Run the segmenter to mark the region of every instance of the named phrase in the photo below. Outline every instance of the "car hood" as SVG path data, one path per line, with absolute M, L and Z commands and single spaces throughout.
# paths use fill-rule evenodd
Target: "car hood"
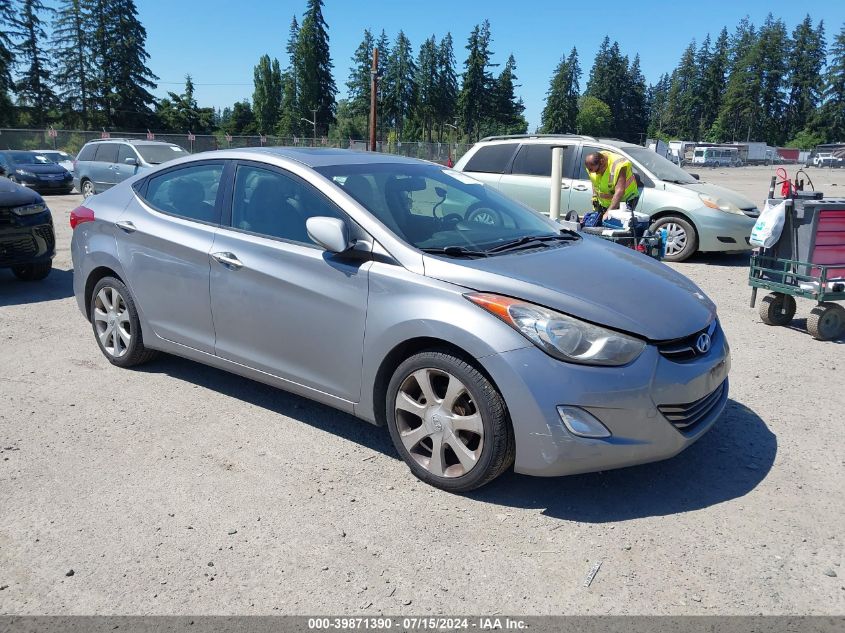
M 757 204 L 745 197 L 729 189 L 714 184 L 703 182 L 696 182 L 698 183 L 682 185 L 686 188 L 695 192 L 721 198 L 735 205 L 741 209 L 756 208 Z
M 516 252 L 487 258 L 457 260 L 426 255 L 424 261 L 426 276 L 463 286 L 472 290 L 497 293 L 533 302 L 594 323 L 638 335 L 652 341 L 672 340 L 684 337 L 703 329 L 716 315 L 716 306 L 692 281 L 663 264 L 632 250 L 593 236 L 584 236 L 581 240 L 558 247 Z
M 0 207 L 13 207 L 36 203 L 43 201 L 39 194 L 26 187 L 24 187 L 12 182 L 7 177 L 0 177 Z
M 52 164 L 19 164 L 15 166 L 15 169 L 21 169 L 36 174 L 63 174 L 67 172 L 66 168 L 54 163 Z

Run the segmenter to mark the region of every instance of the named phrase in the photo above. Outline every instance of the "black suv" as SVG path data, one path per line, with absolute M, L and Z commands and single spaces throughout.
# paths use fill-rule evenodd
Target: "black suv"
M 32 190 L 17 184 L 2 176 L 5 170 L 0 165 L 0 268 L 11 268 L 16 277 L 25 281 L 34 281 L 44 279 L 50 272 L 55 251 L 55 237 L 51 213 L 39 194 Z

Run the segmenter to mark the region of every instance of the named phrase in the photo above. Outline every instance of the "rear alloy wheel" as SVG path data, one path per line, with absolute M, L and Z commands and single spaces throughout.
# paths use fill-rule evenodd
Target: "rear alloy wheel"
M 807 320 L 807 330 L 815 339 L 823 341 L 836 339 L 845 334 L 845 308 L 838 304 L 829 302 L 824 302 L 813 308 L 810 315 Z
M 81 192 L 84 198 L 92 197 L 95 193 L 93 184 L 91 181 L 86 179 L 82 181 L 81 186 Z
M 410 358 L 399 366 L 391 379 L 387 394 L 388 426 L 394 445 L 415 476 L 432 485 L 451 492 L 465 492 L 484 485 L 504 472 L 513 463 L 514 449 L 513 434 L 502 397 L 486 377 L 466 362 L 445 352 L 423 352 Z
M 96 285 L 92 294 L 90 309 L 91 321 L 97 342 L 102 352 L 112 364 L 122 367 L 129 367 L 146 362 L 155 356 L 157 352 L 145 348 L 138 316 L 134 301 L 128 289 L 120 280 L 110 277 L 105 277 Z
M 796 310 L 796 303 L 794 297 L 780 293 L 771 293 L 762 299 L 759 308 L 759 314 L 761 319 L 765 324 L 773 326 L 783 326 L 789 324 L 794 317 Z
M 684 261 L 690 257 L 696 252 L 698 239 L 694 228 L 687 219 L 677 216 L 666 216 L 657 220 L 651 227 L 651 231 L 656 233 L 661 229 L 665 229 L 667 233 L 665 248 L 664 260 L 671 262 L 679 262 Z
M 40 263 L 21 265 L 12 267 L 13 274 L 19 279 L 23 281 L 39 281 L 45 279 L 51 271 L 52 267 L 52 262 L 48 261 Z

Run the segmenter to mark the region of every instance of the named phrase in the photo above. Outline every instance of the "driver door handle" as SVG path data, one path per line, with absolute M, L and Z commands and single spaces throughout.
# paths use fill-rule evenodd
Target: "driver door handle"
M 237 257 L 237 256 L 230 252 L 219 252 L 211 254 L 211 257 L 228 268 L 235 270 L 242 268 L 243 264 Z
M 115 221 L 115 225 L 124 231 L 128 233 L 135 232 L 137 229 L 133 222 L 127 220 Z
M 572 188 L 576 191 L 587 191 L 588 189 L 588 188 L 582 185 L 579 185 Z

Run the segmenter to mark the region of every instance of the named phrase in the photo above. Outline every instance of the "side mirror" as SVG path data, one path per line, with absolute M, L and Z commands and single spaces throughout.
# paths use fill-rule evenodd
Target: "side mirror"
M 137 166 L 138 162 L 136 158 L 132 157 L 128 157 L 123 161 L 128 165 Z
M 328 252 L 337 253 L 341 253 L 350 249 L 352 245 L 350 242 L 349 230 L 346 224 L 340 219 L 327 217 L 313 217 L 306 220 L 306 227 L 309 238 Z

